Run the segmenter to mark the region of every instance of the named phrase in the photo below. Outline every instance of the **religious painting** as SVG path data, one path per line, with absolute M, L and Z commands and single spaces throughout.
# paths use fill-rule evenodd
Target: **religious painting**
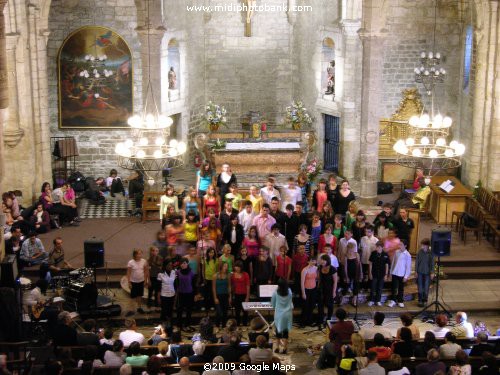
M 59 121 L 59 128 L 128 128 L 127 120 L 133 113 L 132 57 L 129 47 L 122 37 L 109 28 L 98 26 L 87 26 L 76 30 L 68 36 L 61 46 L 58 56 Z

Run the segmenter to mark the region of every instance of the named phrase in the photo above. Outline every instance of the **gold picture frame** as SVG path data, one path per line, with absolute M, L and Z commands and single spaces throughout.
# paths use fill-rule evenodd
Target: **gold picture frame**
M 57 59 L 58 71 L 59 129 L 110 129 L 129 128 L 127 120 L 133 113 L 133 83 L 132 54 L 127 42 L 117 33 L 112 29 L 102 26 L 85 26 L 73 31 L 64 41 L 59 50 Z

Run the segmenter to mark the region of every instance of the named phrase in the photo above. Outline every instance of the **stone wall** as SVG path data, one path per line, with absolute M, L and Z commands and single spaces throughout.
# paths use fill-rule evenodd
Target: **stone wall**
M 87 175 L 99 176 L 108 176 L 110 168 L 116 168 L 117 158 L 114 151 L 115 144 L 130 135 L 130 131 L 123 129 L 108 129 L 104 130 L 94 129 L 77 130 L 73 129 L 59 129 L 58 122 L 57 54 L 65 38 L 73 31 L 83 26 L 92 25 L 104 26 L 112 29 L 124 38 L 131 50 L 133 59 L 134 103 L 135 112 L 140 111 L 142 104 L 142 74 L 140 52 L 140 43 L 135 29 L 137 25 L 137 11 L 133 0 L 96 0 L 71 2 L 64 0 L 53 0 L 49 17 L 50 34 L 48 44 L 48 68 L 50 129 L 52 136 L 72 136 L 76 138 L 80 155 L 76 160 L 76 169 Z M 128 174 L 128 172 L 119 170 L 119 173 Z
M 431 51 L 433 43 L 434 1 L 423 1 L 405 0 L 397 2 L 393 1 L 388 9 L 387 22 L 388 36 L 386 40 L 384 50 L 379 52 L 384 54 L 384 63 L 383 78 L 385 95 L 382 99 L 385 115 L 390 116 L 397 108 L 403 90 L 412 87 L 417 87 L 423 96 L 426 111 L 431 107 L 422 84 L 414 83 L 414 68 L 420 66 L 419 56 L 422 51 Z M 436 85 L 436 104 L 445 113 L 457 113 L 458 107 L 457 84 L 460 80 L 460 72 L 462 57 L 457 51 L 461 51 L 461 25 L 458 21 L 458 3 L 452 0 L 438 1 L 435 52 L 440 52 L 443 57 L 441 66 L 447 70 L 447 77 L 444 83 Z
M 292 57 L 291 46 L 292 30 L 287 18 L 286 12 L 255 12 L 252 21 L 252 37 L 244 37 L 244 12 L 227 12 L 213 12 L 205 27 L 205 67 L 204 78 L 206 99 L 225 106 L 228 112 L 228 125 L 233 128 L 241 127 L 240 116 L 251 110 L 260 111 L 271 125 L 280 121 L 286 106 L 292 101 Z M 268 6 L 281 6 L 284 2 L 280 0 L 266 0 Z M 234 6 L 241 3 L 237 1 L 230 1 Z

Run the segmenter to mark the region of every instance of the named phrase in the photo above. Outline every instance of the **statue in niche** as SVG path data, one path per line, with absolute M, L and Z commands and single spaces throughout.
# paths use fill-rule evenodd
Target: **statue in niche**
M 327 69 L 327 89 L 325 93 L 327 95 L 335 95 L 335 60 L 331 60 L 333 61 L 330 61 L 330 64 Z
M 168 73 L 168 80 L 169 86 L 167 87 L 171 90 L 175 90 L 176 88 L 176 74 L 173 67 L 171 67 Z

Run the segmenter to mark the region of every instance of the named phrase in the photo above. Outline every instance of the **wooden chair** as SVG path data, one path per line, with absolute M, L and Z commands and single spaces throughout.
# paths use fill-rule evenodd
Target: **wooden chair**
M 160 208 L 160 202 L 161 196 L 165 193 L 161 192 L 153 192 L 144 192 L 142 204 L 142 222 L 145 222 L 149 220 L 159 220 L 159 217 L 149 217 L 147 213 L 154 212 L 158 213 Z
M 465 244 L 466 244 L 467 234 L 469 232 L 473 232 L 475 235 L 478 242 L 480 244 L 481 236 L 481 223 L 479 220 L 479 210 L 476 204 L 469 208 L 469 212 L 465 212 L 462 216 L 460 220 L 460 228 L 459 232 Z M 466 225 L 464 217 L 467 214 L 478 220 L 478 224 L 474 227 Z

